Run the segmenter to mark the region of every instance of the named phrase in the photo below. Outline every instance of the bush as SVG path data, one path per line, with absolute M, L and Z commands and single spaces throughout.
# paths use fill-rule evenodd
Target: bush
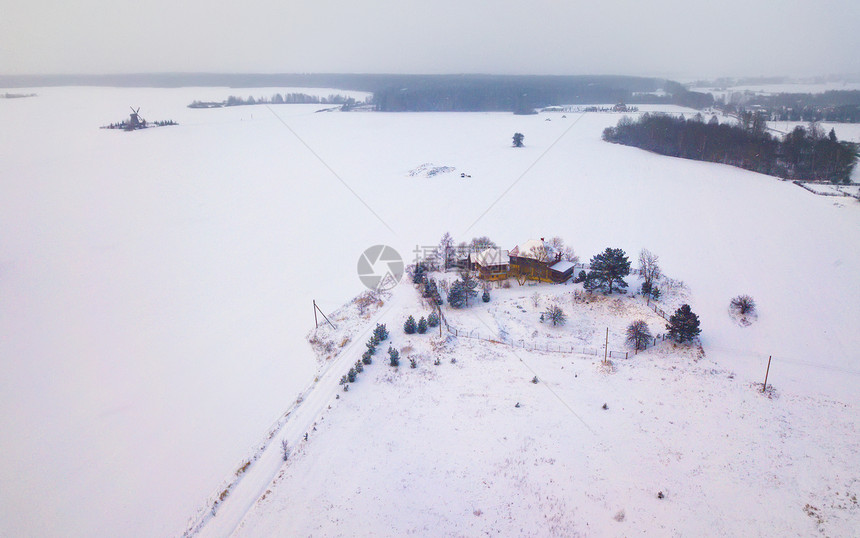
M 542 315 L 542 320 L 544 319 L 548 320 L 552 322 L 554 326 L 559 325 L 564 325 L 566 321 L 566 316 L 563 311 L 559 306 L 555 305 L 550 305 L 547 309 Z
M 356 362 L 354 367 L 357 373 L 361 373 L 363 370 L 363 364 L 361 360 L 360 360 Z
M 587 277 L 586 271 L 582 270 L 581 270 L 575 278 L 573 282 L 576 283 L 580 283 L 585 281 Z
M 399 366 L 399 362 L 400 356 L 399 351 L 394 348 L 390 346 L 388 351 L 390 358 L 390 365 L 394 367 Z
M 347 374 L 347 378 L 350 383 L 355 382 L 357 375 L 355 368 L 351 368 Z
M 416 323 L 413 316 L 410 315 L 404 324 L 404 332 L 407 334 L 414 334 L 416 331 Z
M 413 369 L 417 368 L 417 362 L 415 358 L 410 358 L 410 367 Z
M 435 312 L 428 315 L 427 322 L 428 327 L 434 328 L 438 326 L 440 322 L 438 315 Z
M 482 297 L 483 302 L 487 303 L 490 302 L 490 295 L 488 290 L 484 290 Z
M 755 312 L 756 306 L 754 299 L 748 295 L 739 295 L 731 300 L 730 305 L 731 309 L 738 314 L 743 315 L 751 314 Z
M 366 350 L 362 356 L 362 361 L 365 365 L 369 365 L 372 364 L 372 353 L 368 350 L 367 352 Z
M 422 316 L 419 320 L 416 329 L 419 334 L 425 334 L 427 331 L 428 325 L 426 319 Z

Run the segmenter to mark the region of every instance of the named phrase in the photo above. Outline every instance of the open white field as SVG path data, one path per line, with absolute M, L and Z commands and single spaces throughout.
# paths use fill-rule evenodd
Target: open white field
M 702 320 L 707 358 L 745 383 L 760 378 L 769 354 L 775 356 L 770 379 L 783 393 L 856 402 L 856 382 L 860 373 L 860 285 L 860 208 L 852 201 L 815 196 L 787 182 L 719 165 L 672 159 L 600 141 L 600 132 L 619 118 L 612 114 L 569 115 L 566 119 L 504 114 L 315 114 L 315 105 L 189 110 L 191 100 L 219 100 L 231 94 L 260 95 L 260 90 L 45 88 L 35 98 L 0 100 L 0 354 L 4 371 L 0 387 L 0 449 L 8 461 L 0 472 L 0 535 L 165 536 L 181 533 L 190 517 L 312 380 L 316 364 L 304 337 L 312 323 L 311 299 L 331 311 L 363 289 L 356 275 L 356 261 L 366 246 L 391 244 L 408 258 L 417 245 L 434 245 L 445 230 L 459 240 L 486 234 L 505 247 L 539 236 L 562 235 L 584 259 L 611 245 L 634 254 L 644 246 L 659 254 L 666 273 L 687 282 Z M 148 120 L 175 119 L 181 125 L 130 133 L 100 130 L 98 126 L 124 118 L 131 104 Z M 740 293 L 753 294 L 760 306 L 759 322 L 742 330 L 726 314 L 729 299 Z M 407 175 L 423 163 L 455 167 L 457 171 L 428 178 Z M 512 134 L 525 133 L 525 149 L 510 148 Z

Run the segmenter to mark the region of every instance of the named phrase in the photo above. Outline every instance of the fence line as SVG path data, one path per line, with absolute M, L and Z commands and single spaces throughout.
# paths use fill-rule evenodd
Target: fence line
M 510 342 L 505 339 L 487 337 L 481 334 L 476 328 L 469 331 L 453 327 L 446 322 L 445 324 L 447 331 L 455 336 L 485 341 L 487 342 L 505 345 L 515 348 L 520 348 L 529 351 L 556 352 L 558 353 L 577 354 L 596 356 L 600 356 L 604 354 L 604 350 L 596 348 L 577 347 L 569 345 L 548 343 L 543 345 L 537 343 L 521 340 Z M 609 350 L 608 355 L 613 358 L 622 358 L 627 359 L 629 356 L 629 351 Z

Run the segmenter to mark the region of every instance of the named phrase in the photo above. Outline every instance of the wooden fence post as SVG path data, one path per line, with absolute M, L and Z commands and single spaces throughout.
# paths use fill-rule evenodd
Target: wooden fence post
M 767 380 L 769 372 L 769 368 L 771 363 L 772 356 L 769 356 L 768 364 L 767 367 L 766 374 L 762 391 L 762 393 L 765 393 L 767 384 Z

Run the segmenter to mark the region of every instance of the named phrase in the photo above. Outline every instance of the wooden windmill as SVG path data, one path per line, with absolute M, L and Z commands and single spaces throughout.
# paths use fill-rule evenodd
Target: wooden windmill
M 139 114 L 139 108 L 135 109 L 131 107 L 132 112 L 130 115 L 129 126 L 128 130 L 141 129 L 146 127 L 146 120 L 142 118 Z

